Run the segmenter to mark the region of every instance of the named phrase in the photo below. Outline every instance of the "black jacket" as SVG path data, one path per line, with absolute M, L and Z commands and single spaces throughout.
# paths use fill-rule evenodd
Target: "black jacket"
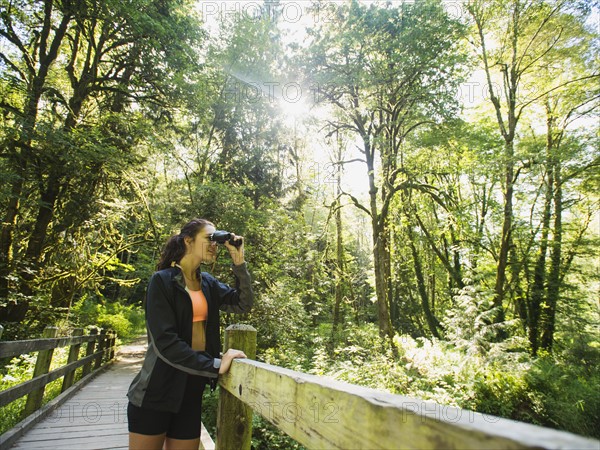
M 239 266 L 233 266 L 233 272 L 237 281 L 235 289 L 222 283 L 206 272 L 202 272 L 202 289 L 208 305 L 208 313 L 206 325 L 206 351 L 196 351 L 191 348 L 193 311 L 191 299 L 185 288 L 181 270 L 175 267 L 158 271 L 151 277 L 148 287 L 146 301 L 146 323 L 148 335 L 148 348 L 142 368 L 133 381 L 127 394 L 132 404 L 157 410 L 176 412 L 180 409 L 188 374 L 206 377 L 216 380 L 221 362 L 219 358 L 221 352 L 219 310 L 236 313 L 245 313 L 251 310 L 253 303 L 253 295 L 250 276 L 245 263 Z

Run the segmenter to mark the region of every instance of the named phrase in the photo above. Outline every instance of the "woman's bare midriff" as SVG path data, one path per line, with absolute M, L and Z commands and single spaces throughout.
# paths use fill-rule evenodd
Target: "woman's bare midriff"
M 205 321 L 199 321 L 197 322 L 193 322 L 192 335 L 192 349 L 198 351 L 206 351 L 206 346 Z

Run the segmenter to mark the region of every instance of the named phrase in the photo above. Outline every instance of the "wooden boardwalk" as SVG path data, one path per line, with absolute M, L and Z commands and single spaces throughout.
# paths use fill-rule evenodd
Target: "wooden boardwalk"
M 115 363 L 103 373 L 99 375 L 56 409 L 46 418 L 37 424 L 14 444 L 12 449 L 50 449 L 54 450 L 115 449 L 128 449 L 127 413 L 126 413 L 128 401 L 126 395 L 129 384 L 140 368 L 145 349 L 145 338 L 120 349 Z

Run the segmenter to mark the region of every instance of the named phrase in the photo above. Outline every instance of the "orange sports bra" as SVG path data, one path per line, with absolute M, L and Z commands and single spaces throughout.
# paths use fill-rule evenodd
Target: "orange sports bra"
M 208 307 L 206 299 L 202 291 L 194 291 L 190 290 L 185 287 L 190 296 L 192 301 L 193 313 L 193 322 L 206 321 L 207 319 L 207 313 Z

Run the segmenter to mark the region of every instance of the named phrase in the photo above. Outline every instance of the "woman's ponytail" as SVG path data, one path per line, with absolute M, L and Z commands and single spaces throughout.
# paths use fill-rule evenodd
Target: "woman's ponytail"
M 180 261 L 186 253 L 185 237 L 189 237 L 194 240 L 196 236 L 207 225 L 214 226 L 210 221 L 203 219 L 193 219 L 185 225 L 182 228 L 180 233 L 169 238 L 161 253 L 160 259 L 157 265 L 157 270 L 165 269 Z
M 185 243 L 183 238 L 181 238 L 181 235 L 174 235 L 168 240 L 163 249 L 161 255 L 160 259 L 157 265 L 157 270 L 161 270 L 167 268 L 171 266 L 173 262 L 177 262 L 181 260 L 185 253 Z

